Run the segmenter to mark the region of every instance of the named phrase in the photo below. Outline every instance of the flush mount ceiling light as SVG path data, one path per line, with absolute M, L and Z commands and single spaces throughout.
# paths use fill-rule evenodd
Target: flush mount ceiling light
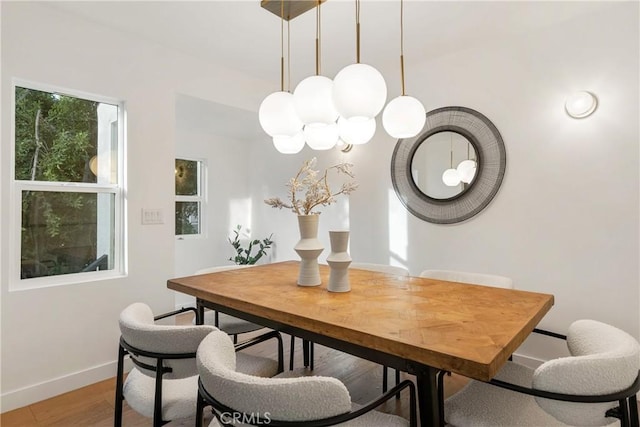
M 598 102 L 594 94 L 587 91 L 580 91 L 572 94 L 567 100 L 565 104 L 565 109 L 568 115 L 574 118 L 584 118 L 589 116 L 596 110 Z
M 415 98 L 405 94 L 404 60 L 403 39 L 403 0 L 400 0 L 400 24 L 401 54 L 400 58 L 402 95 L 393 99 L 386 107 L 383 113 L 382 119 L 383 125 L 388 134 L 395 138 L 410 138 L 415 136 L 423 129 L 426 119 L 426 112 L 421 102 Z
M 344 67 L 335 77 L 332 95 L 335 106 L 341 117 L 348 120 L 358 122 L 364 122 L 376 117 L 385 105 L 387 94 L 387 88 L 384 78 L 380 72 L 372 66 L 360 63 L 360 0 L 355 0 L 356 14 L 356 63 Z

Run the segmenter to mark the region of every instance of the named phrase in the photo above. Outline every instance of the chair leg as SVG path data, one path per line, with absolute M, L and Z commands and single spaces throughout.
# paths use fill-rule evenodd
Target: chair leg
M 314 370 L 314 343 L 311 341 L 309 341 L 309 364 L 310 370 Z
M 636 397 L 635 395 L 628 398 L 629 402 L 630 424 L 631 427 L 640 427 L 640 422 L 638 412 L 638 402 Z
M 397 386 L 400 382 L 400 371 L 396 369 L 395 372 L 395 386 Z M 400 398 L 400 393 L 397 393 L 396 396 L 396 400 L 399 400 Z
M 292 370 L 294 369 L 294 362 L 295 340 L 295 336 L 291 335 L 290 346 L 290 364 L 289 369 Z
M 158 358 L 156 367 L 155 390 L 154 406 L 153 425 L 155 427 L 160 427 L 164 424 L 162 420 L 162 388 L 163 366 L 163 359 Z
M 629 412 L 628 403 L 627 399 L 622 399 L 618 401 L 619 403 L 620 416 L 621 424 L 622 427 L 629 427 Z
M 124 358 L 126 351 L 120 344 L 119 348 L 117 369 L 116 384 L 115 404 L 114 423 L 114 427 L 121 427 L 122 425 L 123 399 L 124 401 L 123 394 Z
M 206 403 L 200 392 L 200 390 L 198 390 L 197 402 L 196 413 L 196 421 L 195 426 L 198 427 L 203 427 L 203 422 L 204 410 Z
M 387 379 L 388 370 L 387 366 L 383 366 L 383 372 L 382 377 L 383 381 L 382 388 L 382 392 L 384 393 L 387 391 L 388 387 L 388 377 Z

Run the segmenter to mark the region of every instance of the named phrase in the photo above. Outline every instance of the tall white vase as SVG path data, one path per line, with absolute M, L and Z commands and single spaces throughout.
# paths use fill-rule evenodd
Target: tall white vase
M 327 258 L 327 262 L 330 267 L 330 275 L 327 289 L 332 292 L 346 292 L 350 291 L 350 285 L 349 281 L 348 268 L 352 261 L 351 257 L 347 250 L 349 238 L 349 231 L 329 231 L 331 246 L 331 253 Z
M 317 239 L 319 215 L 298 215 L 298 222 L 301 239 L 294 248 L 301 259 L 298 281 L 296 282 L 301 286 L 316 286 L 321 284 L 321 280 L 319 272 L 318 259 L 324 248 L 322 243 Z

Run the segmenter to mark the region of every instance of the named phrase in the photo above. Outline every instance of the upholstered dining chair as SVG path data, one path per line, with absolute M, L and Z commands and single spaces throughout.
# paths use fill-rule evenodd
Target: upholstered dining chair
M 236 370 L 236 356 L 230 337 L 222 332 L 217 331 L 209 334 L 201 343 L 197 352 L 197 363 L 199 375 L 196 427 L 201 427 L 203 423 L 203 411 L 206 406 L 212 406 L 215 417 L 208 427 L 216 427 L 222 425 L 239 425 L 297 426 L 302 425 L 319 426 L 342 425 L 376 427 L 417 426 L 415 387 L 412 382 L 406 381 L 370 403 L 363 406 L 352 403 L 348 390 L 341 381 L 335 378 L 318 376 L 290 377 L 291 370 L 272 378 L 263 378 L 241 373 Z M 373 409 L 405 388 L 410 390 L 410 421 L 395 415 L 378 412 Z M 234 420 L 238 423 L 228 422 Z
M 256 331 L 265 327 L 224 313 L 220 313 L 214 310 L 206 310 L 204 317 L 204 324 L 212 325 L 232 336 L 235 344 L 238 340 L 238 335 Z M 223 266 L 219 266 L 206 268 L 196 271 L 196 275 L 212 273 L 250 267 L 250 265 L 227 265 Z
M 141 303 L 134 303 L 125 308 L 120 314 L 119 323 L 121 334 L 118 357 L 115 403 L 114 425 L 118 427 L 122 425 L 122 408 L 124 399 L 131 408 L 142 415 L 153 419 L 153 426 L 160 426 L 171 420 L 181 419 L 194 416 L 196 412 L 197 384 L 196 351 L 203 338 L 213 331 L 218 331 L 215 327 L 207 325 L 163 325 L 154 323 L 158 320 L 196 309 L 186 308 L 154 317 L 152 311 L 148 305 Z M 242 348 L 271 339 L 278 340 L 278 361 L 266 358 L 239 353 L 237 358 L 238 369 L 249 374 L 268 377 L 283 371 L 283 353 L 281 336 L 276 331 L 272 331 L 241 344 Z M 124 358 L 129 355 L 134 366 L 124 380 Z
M 619 423 L 623 426 L 639 426 L 636 395 L 640 387 L 640 343 L 629 334 L 613 326 L 593 320 L 578 320 L 570 325 L 566 336 L 537 329 L 534 331 L 557 338 L 565 339 L 571 356 L 548 360 L 535 370 L 509 361 L 492 381 L 487 383 L 473 380 L 457 393 L 447 399 L 444 405 L 445 419 L 452 426 L 536 426 L 601 426 Z

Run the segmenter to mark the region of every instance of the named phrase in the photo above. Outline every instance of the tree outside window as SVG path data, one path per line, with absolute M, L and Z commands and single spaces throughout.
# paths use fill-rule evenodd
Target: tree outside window
M 26 279 L 120 268 L 120 234 L 122 194 L 118 171 L 120 131 L 119 105 L 57 93 L 15 86 L 15 145 L 14 156 L 16 193 L 21 207 L 20 224 L 20 279 Z
M 175 234 L 178 236 L 197 235 L 202 234 L 201 219 L 202 215 L 203 191 L 203 162 L 197 160 L 175 159 L 175 191 L 176 195 L 175 214 Z

